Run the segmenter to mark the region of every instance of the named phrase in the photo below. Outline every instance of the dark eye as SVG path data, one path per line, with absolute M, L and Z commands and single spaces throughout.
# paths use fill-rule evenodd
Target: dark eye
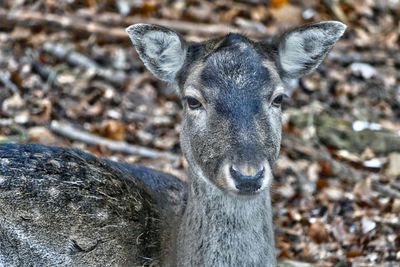
M 187 97 L 186 96 L 186 101 L 187 103 L 189 108 L 193 110 L 194 110 L 198 109 L 202 107 L 202 105 L 198 100 L 193 97 L 189 97 L 191 96 Z
M 286 97 L 288 97 L 284 94 L 279 94 L 281 95 L 276 96 L 272 102 L 272 105 L 276 107 L 280 107 L 282 103 L 285 98 Z

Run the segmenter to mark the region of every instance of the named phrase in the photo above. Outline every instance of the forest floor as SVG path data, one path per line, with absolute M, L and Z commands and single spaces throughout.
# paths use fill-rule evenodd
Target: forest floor
M 335 1 L 277 1 L 248 0 L 236 1 L 219 0 L 211 1 L 190 0 L 170 1 L 85 0 L 53 1 L 2 1 L 0 8 L 0 142 L 37 143 L 81 148 L 103 157 L 143 164 L 171 173 L 185 180 L 184 169 L 186 164 L 182 157 L 179 144 L 180 120 L 180 101 L 169 86 L 156 80 L 142 65 L 124 30 L 130 24 L 139 22 L 156 23 L 175 29 L 190 40 L 197 41 L 235 31 L 245 32 L 251 38 L 266 38 L 290 27 L 324 19 L 340 19 L 348 25 L 348 30 L 323 63 L 314 73 L 293 82 L 288 90 L 291 96 L 284 105 L 284 132 L 280 159 L 274 168 L 273 203 L 279 259 L 306 262 L 319 266 L 400 266 L 400 13 L 400 1 L 361 1 L 357 0 Z

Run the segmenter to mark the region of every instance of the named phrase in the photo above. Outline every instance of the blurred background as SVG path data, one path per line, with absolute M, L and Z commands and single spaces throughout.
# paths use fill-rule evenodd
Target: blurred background
M 308 263 L 314 266 L 400 266 L 400 0 L 371 1 L 351 0 L 296 1 L 280 0 L 203 1 L 197 0 L 117 0 L 38 0 L 2 0 L 0 4 L 0 143 L 37 143 L 81 148 L 103 157 L 143 164 L 174 174 L 183 179 L 185 163 L 180 154 L 179 137 L 181 115 L 179 99 L 168 85 L 158 81 L 143 67 L 124 30 L 128 25 L 139 22 L 160 24 L 178 31 L 190 40 L 197 41 L 231 32 L 241 32 L 254 39 L 267 38 L 286 29 L 305 23 L 326 19 L 340 20 L 348 25 L 348 30 L 323 63 L 314 73 L 291 83 L 288 90 L 291 96 L 284 105 L 284 132 L 281 157 L 275 168 L 275 180 L 273 188 L 273 201 L 276 229 L 276 244 L 280 259 Z

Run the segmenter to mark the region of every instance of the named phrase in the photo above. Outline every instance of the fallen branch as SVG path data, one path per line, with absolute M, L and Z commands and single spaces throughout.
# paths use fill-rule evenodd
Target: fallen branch
M 316 128 L 316 134 L 318 138 L 323 144 L 337 149 L 341 149 L 356 153 L 361 153 L 368 147 L 378 154 L 385 154 L 393 152 L 400 151 L 400 139 L 398 135 L 388 130 L 370 130 L 354 131 L 352 128 L 352 122 L 322 114 L 319 114 L 314 117 L 313 121 Z M 301 128 L 307 127 L 309 122 L 309 114 L 304 114 L 300 113 L 291 115 L 289 120 L 291 125 Z
M 158 24 L 175 30 L 184 34 L 189 33 L 196 36 L 212 36 L 223 35 L 232 32 L 236 32 L 245 31 L 248 36 L 255 37 L 265 36 L 268 33 L 247 29 L 241 29 L 225 24 L 217 24 L 195 23 L 184 21 L 137 17 L 131 17 L 121 18 L 121 16 L 114 15 L 109 13 L 105 15 L 99 14 L 82 13 L 79 15 L 64 15 L 47 13 L 47 14 L 29 10 L 8 11 L 0 8 L 0 25 L 9 26 L 15 26 L 34 27 L 38 26 L 54 28 L 60 28 L 88 34 L 96 34 L 103 37 L 108 37 L 109 41 L 130 41 L 124 29 L 131 24 L 140 23 Z
M 196 36 L 218 36 L 227 34 L 231 32 L 246 32 L 246 35 L 252 37 L 265 37 L 269 33 L 264 31 L 259 31 L 252 29 L 244 29 L 232 26 L 228 24 L 218 24 L 196 23 L 179 20 L 172 20 L 152 18 L 145 18 L 136 16 L 134 17 L 123 17 L 114 13 L 110 13 L 96 14 L 89 11 L 78 12 L 76 16 L 87 21 L 94 21 L 101 24 L 116 27 L 126 26 L 137 23 L 157 24 L 174 30 L 183 34 L 190 34 Z
M 321 158 L 319 159 L 320 165 L 324 167 L 323 170 L 323 174 L 327 176 L 340 178 L 339 179 L 347 182 L 356 183 L 363 179 L 366 175 L 365 171 L 364 171 L 360 169 L 353 168 L 350 164 L 334 159 L 331 157 L 327 158 Z
M 387 196 L 393 198 L 399 198 L 400 200 L 400 191 L 392 187 L 391 186 L 390 184 L 386 185 L 380 184 L 379 182 L 375 181 L 373 181 L 372 184 L 372 189 L 380 193 L 382 194 L 380 195 Z
M 63 45 L 58 43 L 45 43 L 43 49 L 46 52 L 60 59 L 64 60 L 73 65 L 76 65 L 95 72 L 98 76 L 116 85 L 124 85 L 128 78 L 126 74 L 122 71 L 117 71 L 112 69 L 100 67 L 96 62 L 86 56 L 82 54 L 67 48 Z
M 69 124 L 57 121 L 52 121 L 50 127 L 51 130 L 56 133 L 64 136 L 70 139 L 78 141 L 83 142 L 90 145 L 100 145 L 105 147 L 115 152 L 121 152 L 129 154 L 136 155 L 148 158 L 165 158 L 174 161 L 179 159 L 180 157 L 172 153 L 166 152 L 129 144 L 125 142 L 119 141 L 115 141 L 98 136 L 75 128 Z
M 12 91 L 12 93 L 16 93 L 18 92 L 18 88 L 11 80 L 11 76 L 9 72 L 7 71 L 3 72 L 0 72 L 0 81 L 4 86 Z
M 57 72 L 50 67 L 45 64 L 38 62 L 40 61 L 34 60 L 32 62 L 32 71 L 37 74 L 45 81 L 48 83 L 53 84 L 57 84 Z
M 396 65 L 400 65 L 400 53 L 393 51 L 384 51 L 380 50 L 364 51 L 362 53 L 354 51 L 348 51 L 340 49 L 337 49 L 328 54 L 328 58 L 339 63 L 344 65 L 348 65 L 356 62 L 360 62 L 367 63 L 373 65 L 381 65 L 388 64 L 388 62 L 392 62 Z M 391 57 L 387 57 L 388 53 L 390 53 Z
M 27 10 L 12 11 L 12 12 L 0 8 L 0 25 L 5 26 L 14 26 L 35 27 L 39 26 L 55 28 L 61 28 L 74 31 L 100 35 L 109 37 L 116 40 L 123 40 L 128 41 L 127 34 L 123 28 L 112 28 L 80 19 L 73 16 L 54 14 L 45 14 L 38 12 Z

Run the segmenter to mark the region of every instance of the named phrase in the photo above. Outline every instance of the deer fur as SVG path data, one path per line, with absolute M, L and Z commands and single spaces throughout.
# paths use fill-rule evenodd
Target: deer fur
M 189 188 L 187 205 L 178 232 L 176 254 L 169 266 L 276 266 L 271 206 L 269 188 L 272 181 L 271 167 L 278 157 L 281 135 L 281 108 L 274 105 L 274 99 L 284 94 L 285 83 L 290 79 L 299 77 L 315 69 L 345 30 L 345 26 L 339 22 L 329 21 L 307 25 L 288 31 L 271 43 L 251 40 L 240 34 L 233 34 L 201 43 L 188 43 L 178 33 L 159 26 L 140 24 L 130 26 L 127 31 L 141 58 L 150 71 L 161 79 L 174 83 L 183 102 L 184 116 L 181 137 L 182 150 L 189 163 Z M 243 173 L 263 167 L 264 175 L 262 184 L 256 193 L 249 196 L 241 195 L 227 169 L 235 165 L 242 166 Z M 141 40 L 150 33 L 157 31 L 159 39 L 150 44 Z M 174 64 L 179 67 L 172 69 L 169 64 L 164 66 L 164 58 L 173 57 L 171 51 L 176 52 Z M 196 109 L 191 109 L 187 98 L 195 98 L 201 107 Z M 159 53 L 146 53 L 144 46 Z M 168 68 L 168 80 L 164 73 L 159 72 Z M 166 44 L 171 39 L 171 48 Z M 158 45 L 158 49 L 154 49 L 154 45 Z
M 270 190 L 273 166 L 278 157 L 281 140 L 281 104 L 287 81 L 308 73 L 316 68 L 345 30 L 345 25 L 335 21 L 326 21 L 299 27 L 286 32 L 272 41 L 253 40 L 236 33 L 198 43 L 187 42 L 179 33 L 158 25 L 136 24 L 126 29 L 144 65 L 157 77 L 174 85 L 183 105 L 183 117 L 181 135 L 181 148 L 188 162 L 188 183 L 186 184 L 171 176 L 142 167 L 102 160 L 75 150 L 39 146 L 13 145 L 0 146 L 0 207 L 7 207 L 0 210 L 0 263 L 21 264 L 31 263 L 35 266 L 99 266 L 134 266 L 142 264 L 146 258 L 159 258 L 161 266 L 181 267 L 214 266 L 222 267 L 239 266 L 276 266 Z M 25 212 L 27 219 L 18 215 Z M 39 214 L 39 219 L 35 219 L 34 214 Z M 143 241 L 134 243 L 135 238 Z

